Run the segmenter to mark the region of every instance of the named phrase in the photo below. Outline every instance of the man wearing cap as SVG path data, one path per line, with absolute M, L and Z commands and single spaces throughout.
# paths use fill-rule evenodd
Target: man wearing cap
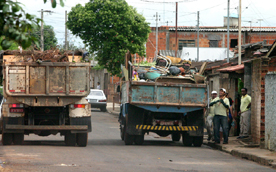
M 207 121 L 206 125 L 207 127 L 208 139 L 206 140 L 210 141 L 213 137 L 213 131 L 212 126 L 213 126 L 214 110 L 214 106 L 210 106 L 209 108 L 209 112 L 207 118 L 206 122 Z M 211 104 L 216 97 L 217 99 L 217 91 L 212 91 L 211 94 L 210 102 Z
M 228 144 L 228 114 L 229 116 L 228 110 L 230 106 L 229 101 L 229 99 L 225 97 L 226 91 L 224 88 L 221 88 L 219 93 L 219 97 L 215 98 L 210 104 L 210 106 L 214 106 L 214 113 L 215 115 L 213 120 L 214 126 L 214 131 L 215 143 L 219 144 L 220 142 L 220 133 L 219 135 L 220 126 L 222 127 L 223 131 L 223 135 L 224 139 L 223 144 Z
M 251 98 L 247 93 L 247 88 L 242 88 L 241 91 L 242 95 L 240 109 L 239 116 L 240 114 L 240 136 L 237 138 L 240 139 L 247 138 L 249 136 L 250 130 L 251 113 L 250 109 L 251 105 Z

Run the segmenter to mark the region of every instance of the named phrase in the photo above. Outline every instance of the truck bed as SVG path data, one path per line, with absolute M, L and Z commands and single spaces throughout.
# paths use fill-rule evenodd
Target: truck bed
M 152 111 L 167 112 L 171 111 L 172 112 L 187 112 L 196 110 L 201 109 L 206 106 L 206 98 L 207 94 L 206 89 L 206 84 L 185 83 L 173 82 L 141 82 L 131 81 L 129 82 L 125 82 L 122 86 L 122 93 L 123 91 L 122 99 L 122 103 L 127 103 L 138 106 L 145 109 Z
M 10 62 L 8 63 L 4 63 L 4 74 L 3 72 L 5 82 L 4 89 L 5 94 L 8 96 L 24 97 L 29 96 L 48 96 L 46 97 L 59 96 L 61 97 L 66 96 L 73 96 L 83 97 L 89 94 L 89 63 L 82 63 L 60 62 L 44 62 L 40 64 L 36 63 L 26 63 Z

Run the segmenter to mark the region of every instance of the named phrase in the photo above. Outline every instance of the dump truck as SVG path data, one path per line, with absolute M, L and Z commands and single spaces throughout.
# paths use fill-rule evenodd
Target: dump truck
M 3 145 L 7 145 L 14 144 L 19 145 L 23 143 L 24 139 L 24 135 L 35 134 L 39 136 L 46 136 L 59 134 L 65 137 L 65 144 L 69 146 L 73 146 L 77 145 L 83 147 L 87 145 L 88 136 L 88 132 L 91 132 L 91 109 L 88 102 L 85 98 L 89 94 L 90 86 L 90 63 L 76 62 L 81 56 L 72 56 L 68 62 L 52 62 L 48 60 L 44 61 L 42 60 L 27 62 L 21 56 L 11 54 L 7 55 L 3 54 L 3 93 L 5 101 L 2 106 L 2 114 L 1 118 L 2 124 L 2 141 Z
M 185 146 L 193 146 L 199 147 L 203 144 L 204 114 L 205 108 L 207 104 L 207 86 L 205 82 L 198 83 L 190 76 L 185 77 L 169 76 L 161 76 L 153 81 L 133 81 L 131 78 L 133 68 L 130 61 L 127 62 L 123 68 L 123 77 L 120 84 L 120 99 L 121 103 L 119 119 L 120 127 L 120 135 L 122 140 L 124 140 L 125 145 L 130 145 L 134 144 L 139 145 L 143 144 L 144 140 L 144 136 L 146 133 L 153 132 L 162 137 L 165 137 L 171 135 L 172 141 L 180 141 L 182 136 L 182 141 Z

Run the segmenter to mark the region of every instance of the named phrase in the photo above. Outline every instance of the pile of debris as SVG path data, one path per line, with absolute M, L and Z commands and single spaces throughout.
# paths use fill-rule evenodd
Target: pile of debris
M 82 52 L 62 51 L 58 49 L 52 49 L 41 52 L 43 51 L 29 50 L 20 51 L 18 50 L 8 50 L 4 51 L 4 55 L 13 55 L 16 57 L 20 58 L 19 62 L 69 62 L 68 55 L 75 53 L 73 54 L 76 55 L 82 55 Z
M 170 78 L 188 79 L 194 82 L 199 83 L 203 83 L 205 79 L 206 78 L 202 75 L 207 63 L 204 63 L 204 68 L 199 71 L 195 68 L 191 68 L 191 61 L 185 60 L 183 60 L 180 58 L 168 56 L 159 55 L 156 60 L 156 65 L 149 68 L 146 68 L 138 66 L 139 67 L 134 67 L 132 78 L 135 81 L 155 81 L 156 79 L 160 80 L 160 78 L 167 81 Z

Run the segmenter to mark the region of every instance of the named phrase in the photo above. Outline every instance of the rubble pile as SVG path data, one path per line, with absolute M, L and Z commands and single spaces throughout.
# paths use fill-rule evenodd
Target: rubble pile
M 73 52 L 71 51 L 62 51 L 58 49 L 52 49 L 41 52 L 43 51 L 29 50 L 25 50 L 21 52 L 22 51 L 16 50 L 7 50 L 3 53 L 6 55 L 13 55 L 16 57 L 17 57 L 21 58 L 20 62 L 69 62 L 68 55 L 73 54 Z M 75 55 L 81 54 L 81 52 L 74 52 Z

